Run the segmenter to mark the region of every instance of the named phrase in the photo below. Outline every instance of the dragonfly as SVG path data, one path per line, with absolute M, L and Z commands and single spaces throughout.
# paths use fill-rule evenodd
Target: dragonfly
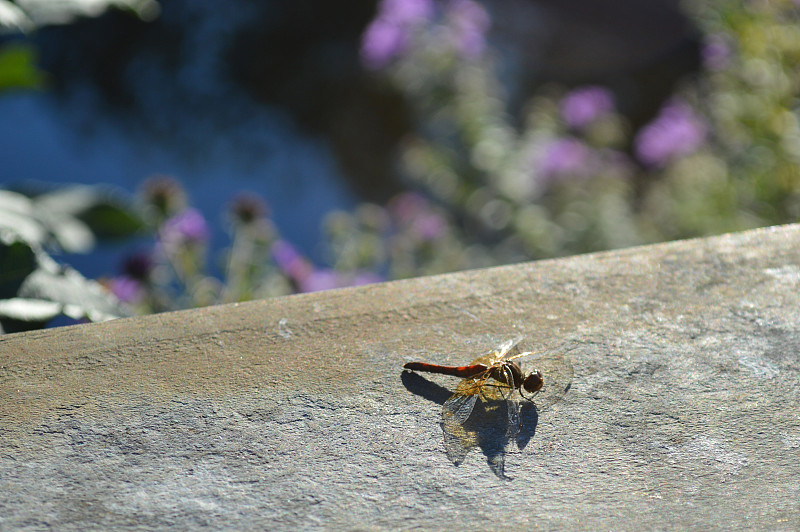
M 454 376 L 462 378 L 455 391 L 442 407 L 443 427 L 446 434 L 463 436 L 463 426 L 470 417 L 479 398 L 485 401 L 505 401 L 508 415 L 508 438 L 513 439 L 519 432 L 520 421 L 518 395 L 523 399 L 534 402 L 540 411 L 561 400 L 569 387 L 573 372 L 571 363 L 561 354 L 522 352 L 519 346 L 524 337 L 518 337 L 506 342 L 465 366 L 451 366 L 418 362 L 407 362 L 403 367 L 408 370 Z M 520 365 L 522 361 L 535 363 L 536 367 L 526 374 Z

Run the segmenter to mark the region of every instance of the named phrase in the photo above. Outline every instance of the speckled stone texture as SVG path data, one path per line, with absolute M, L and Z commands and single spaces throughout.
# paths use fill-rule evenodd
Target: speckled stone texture
M 563 529 L 744 528 L 798 530 L 800 520 L 800 226 L 792 225 L 717 237 L 326 292 L 0 337 L 0 528 L 73 530 L 145 527 L 268 529 Z M 459 466 L 447 459 L 440 420 L 442 406 L 459 379 L 403 373 L 401 366 L 410 360 L 462 364 L 519 334 L 525 349 L 565 354 L 575 370 L 563 400 L 540 412 L 522 405 L 528 443 L 522 450 L 487 427 Z M 485 404 L 474 413 L 502 426 L 505 406 Z

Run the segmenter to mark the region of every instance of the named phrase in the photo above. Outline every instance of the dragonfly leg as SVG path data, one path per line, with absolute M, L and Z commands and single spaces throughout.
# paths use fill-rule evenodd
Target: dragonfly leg
M 505 382 L 509 387 L 508 397 L 504 397 L 504 399 L 508 400 L 513 392 L 515 384 L 513 373 L 510 368 L 506 365 L 502 366 L 503 375 L 504 373 Z
M 488 397 L 484 394 L 484 390 L 491 388 L 495 388 L 499 389 L 499 394 L 502 400 L 508 400 L 510 394 L 513 390 L 504 385 L 488 384 L 482 384 L 480 391 L 480 395 L 483 400 L 495 400 L 495 397 Z M 508 393 L 508 395 L 505 394 Z
M 541 390 L 537 390 L 537 391 L 532 393 L 530 396 L 526 396 L 524 392 L 524 388 L 520 386 L 519 391 L 520 395 L 527 400 L 533 402 L 533 400 L 536 396 Z
M 488 388 L 500 388 L 500 399 L 507 400 L 509 396 L 505 395 L 504 390 L 508 389 L 508 386 L 501 386 L 498 384 L 485 384 L 481 387 L 480 396 L 485 400 L 494 400 L 494 397 L 486 397 L 483 391 Z M 512 392 L 515 390 L 508 390 Z
M 484 390 L 491 387 L 492 388 L 498 388 L 502 389 L 504 387 L 500 386 L 491 384 L 485 384 L 481 386 L 480 390 L 480 394 L 481 398 L 485 401 L 493 399 L 492 398 L 485 395 Z M 500 394 L 503 399 L 505 399 L 505 395 L 504 397 L 502 390 Z

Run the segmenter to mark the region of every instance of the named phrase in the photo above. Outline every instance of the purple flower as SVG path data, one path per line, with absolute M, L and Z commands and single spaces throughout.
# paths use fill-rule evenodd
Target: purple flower
M 131 303 L 141 300 L 144 290 L 142 284 L 139 280 L 126 276 L 121 276 L 111 279 L 108 284 L 108 287 L 115 296 L 122 302 Z
M 382 277 L 372 272 L 361 272 L 354 276 L 349 275 L 345 276 L 340 273 L 330 269 L 316 269 L 311 272 L 303 279 L 298 284 L 300 291 L 305 293 L 340 288 L 347 286 L 359 286 L 376 283 L 384 281 Z
M 230 209 L 235 221 L 244 224 L 251 224 L 267 216 L 269 212 L 267 204 L 256 194 L 240 194 L 233 202 Z
M 434 240 L 444 235 L 446 231 L 446 221 L 439 215 L 432 212 L 428 212 L 422 214 L 414 219 L 412 227 L 417 236 L 424 240 Z
M 470 59 L 476 58 L 482 54 L 486 45 L 486 33 L 490 25 L 490 18 L 485 8 L 474 0 L 449 0 L 446 9 L 454 31 L 454 42 L 463 57 Z
M 205 220 L 201 213 L 196 209 L 190 208 L 167 220 L 163 225 L 161 231 L 162 239 L 167 242 L 205 243 L 209 237 L 209 231 Z
M 433 5 L 432 0 L 384 0 L 379 4 L 377 16 L 367 28 L 362 37 L 361 55 L 362 61 L 367 68 L 376 70 L 385 66 L 407 48 L 409 41 L 409 35 L 413 27 L 431 18 L 433 11 Z
M 422 212 L 428 209 L 428 202 L 426 198 L 420 194 L 413 192 L 405 192 L 394 197 L 390 202 L 388 207 L 391 215 L 401 223 L 410 222 Z
M 635 151 L 638 159 L 645 164 L 656 167 L 660 167 L 677 157 L 685 155 L 694 151 L 704 142 L 707 132 L 706 124 L 696 115 L 688 104 L 678 101 L 672 101 L 665 106 L 655 120 L 640 130 L 635 139 Z
M 552 141 L 544 147 L 543 155 L 538 164 L 538 169 L 542 178 L 551 179 L 567 175 L 587 175 L 593 165 L 592 152 L 586 145 L 574 138 L 564 138 Z
M 360 286 L 377 283 L 383 282 L 385 279 L 381 276 L 373 272 L 361 272 L 354 277 L 351 284 L 353 286 Z
M 271 250 L 273 258 L 280 269 L 286 271 L 291 268 L 294 262 L 301 259 L 299 252 L 289 243 L 283 240 L 277 240 L 272 246 Z
M 408 39 L 406 30 L 398 25 L 379 19 L 377 19 L 370 24 L 363 37 L 361 52 L 362 61 L 367 68 L 374 70 L 380 69 L 405 50 Z
M 337 272 L 329 269 L 320 269 L 312 271 L 302 279 L 298 283 L 300 291 L 306 293 L 333 289 L 343 287 L 342 280 Z
M 702 56 L 704 64 L 711 70 L 720 70 L 726 67 L 730 61 L 732 53 L 731 49 L 727 41 L 723 36 L 717 35 L 710 35 L 707 40 L 702 50 Z
M 399 195 L 392 199 L 388 207 L 390 213 L 398 225 L 409 228 L 414 235 L 424 240 L 433 240 L 440 237 L 446 232 L 447 222 L 441 215 L 431 209 L 430 202 L 423 196 L 414 192 L 407 192 Z
M 561 103 L 561 113 L 564 120 L 568 126 L 579 129 L 584 127 L 589 124 L 601 115 L 611 112 L 614 107 L 613 95 L 609 90 L 599 86 L 590 86 L 574 90 L 565 96 Z
M 313 268 L 309 262 L 289 243 L 284 240 L 277 240 L 272 246 L 271 250 L 273 258 L 280 269 L 296 282 L 300 283 L 312 273 Z
M 399 24 L 413 24 L 430 19 L 434 11 L 433 1 L 429 0 L 382 0 L 379 9 L 379 17 L 381 17 Z
M 127 277 L 137 280 L 143 281 L 149 278 L 151 272 L 153 267 L 153 259 L 150 252 L 138 252 L 125 258 L 122 265 L 123 274 Z

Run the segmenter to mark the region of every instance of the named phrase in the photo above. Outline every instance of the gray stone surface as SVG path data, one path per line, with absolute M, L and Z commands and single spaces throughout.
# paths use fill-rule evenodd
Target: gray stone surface
M 623 529 L 747 528 L 798 530 L 800 518 L 800 226 L 787 226 L 719 237 L 313 294 L 0 337 L 0 529 L 105 529 L 115 527 L 361 529 Z M 457 467 L 446 458 L 440 423 L 441 404 L 458 383 L 456 377 L 403 375 L 401 365 L 411 360 L 461 364 L 522 333 L 525 348 L 566 353 L 575 370 L 571 386 L 561 401 L 538 415 L 529 409 L 524 414 L 531 442 L 521 451 L 490 431 Z M 489 463 L 499 451 L 509 481 L 495 475 Z M 502 413 L 502 409 L 483 408 L 485 416 Z

